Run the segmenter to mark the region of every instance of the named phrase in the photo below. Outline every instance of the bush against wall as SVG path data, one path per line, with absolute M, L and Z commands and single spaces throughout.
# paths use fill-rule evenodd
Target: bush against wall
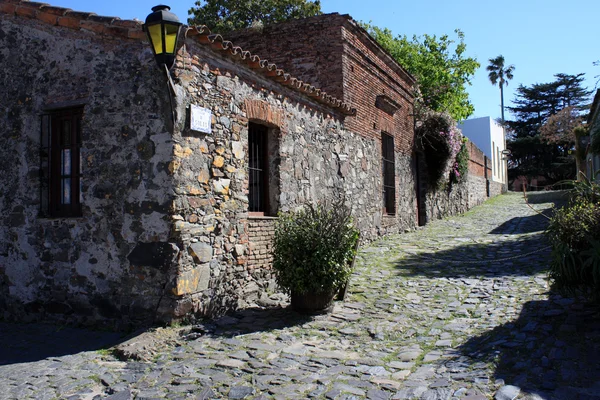
M 460 150 L 457 154 L 450 174 L 450 178 L 452 182 L 456 183 L 465 177 L 468 172 L 468 168 L 469 164 L 470 156 L 467 144 L 469 140 L 465 137 L 462 137 Z
M 466 145 L 467 139 L 463 136 L 461 131 L 457 127 L 456 121 L 448 114 L 428 110 L 424 110 L 417 119 L 416 128 L 417 147 L 424 153 L 426 162 L 430 187 L 438 187 L 440 183 L 445 183 L 446 172 L 450 167 L 450 182 L 458 182 L 468 172 L 469 153 Z
M 580 182 L 573 182 L 573 188 L 569 205 L 557 211 L 551 220 L 547 233 L 552 245 L 552 257 L 549 275 L 555 288 L 569 292 L 581 290 L 595 300 L 600 300 L 600 185 L 585 179 Z
M 351 261 L 356 253 L 356 246 L 359 236 L 359 232 L 354 226 L 350 209 L 342 199 L 332 203 L 320 203 L 315 206 L 308 204 L 299 210 L 280 214 L 276 224 L 273 251 L 274 260 L 273 265 L 278 285 L 287 293 L 332 293 L 347 283 L 351 273 Z

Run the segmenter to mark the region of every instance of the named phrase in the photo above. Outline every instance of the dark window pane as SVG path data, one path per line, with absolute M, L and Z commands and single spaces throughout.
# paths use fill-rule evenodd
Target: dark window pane
M 387 214 L 395 214 L 395 165 L 394 142 L 393 137 L 382 132 L 382 167 L 384 212 Z
M 266 149 L 267 139 L 267 128 L 258 124 L 250 123 L 249 128 L 249 211 L 254 212 L 266 212 L 267 186 L 267 180 L 266 176 L 267 170 L 267 153 Z
M 41 185 L 40 183 L 41 211 L 42 215 L 48 215 L 54 217 L 73 217 L 81 215 L 82 184 L 81 179 L 82 174 L 81 163 L 80 144 L 82 113 L 83 108 L 74 108 L 55 111 L 49 114 L 46 118 L 42 117 L 42 122 L 40 169 Z M 49 147 L 44 147 L 47 142 Z
M 71 128 L 72 128 L 70 119 L 68 119 L 62 121 L 62 125 L 61 136 L 62 140 L 61 144 L 67 146 L 71 145 Z
M 68 205 L 72 204 L 71 203 L 71 179 L 69 178 L 65 178 L 67 179 L 62 179 L 62 189 L 61 204 Z
M 71 150 L 69 149 L 63 149 L 62 152 L 61 170 L 63 176 L 67 176 L 71 175 Z

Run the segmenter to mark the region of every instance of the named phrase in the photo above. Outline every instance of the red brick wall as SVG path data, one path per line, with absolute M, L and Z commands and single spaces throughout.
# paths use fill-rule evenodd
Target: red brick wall
M 486 175 L 484 170 L 485 162 L 485 156 L 483 152 L 471 142 L 469 140 L 468 147 L 470 160 L 469 161 L 469 173 L 473 174 L 473 175 L 482 177 L 491 176 L 491 168 L 488 172 L 490 175 Z
M 235 45 L 258 55 L 261 59 L 265 59 L 290 73 L 295 77 L 313 85 L 338 98 L 343 99 L 343 80 L 341 58 L 343 47 L 341 40 L 341 25 L 347 18 L 336 14 L 327 14 L 306 19 L 294 20 L 284 23 L 264 27 L 262 30 L 245 30 L 224 35 L 227 40 L 231 40 Z
M 248 261 L 247 265 L 249 270 L 258 269 L 270 270 L 273 260 L 272 251 L 272 247 L 275 230 L 275 218 L 253 218 L 248 221 L 249 251 Z
M 235 44 L 251 51 L 266 59 L 295 76 L 320 88 L 330 94 L 342 99 L 357 111 L 356 116 L 345 118 L 345 125 L 347 129 L 379 141 L 382 130 L 393 135 L 397 151 L 410 155 L 413 149 L 414 127 L 412 115 L 413 109 L 413 99 L 411 94 L 412 78 L 386 53 L 377 44 L 363 29 L 359 27 L 347 16 L 336 14 L 327 14 L 310 18 L 265 27 L 261 32 L 249 30 L 227 35 Z M 393 116 L 377 108 L 375 104 L 378 95 L 384 95 L 400 106 Z
M 345 123 L 347 129 L 379 141 L 382 130 L 394 136 L 396 150 L 404 154 L 411 154 L 413 150 L 414 139 L 413 106 L 413 99 L 411 93 L 411 82 L 407 82 L 396 70 L 396 64 L 385 53 L 384 58 L 380 57 L 381 50 L 371 38 L 351 21 L 348 21 L 343 30 L 343 37 L 345 42 L 343 63 L 345 80 L 344 85 L 344 100 L 358 111 L 356 116 L 346 118 Z M 376 107 L 376 100 L 378 95 L 384 95 L 400 106 L 392 116 Z

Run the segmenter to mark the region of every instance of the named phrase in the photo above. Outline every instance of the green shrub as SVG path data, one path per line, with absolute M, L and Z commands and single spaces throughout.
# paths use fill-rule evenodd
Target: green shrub
M 547 232 L 553 248 L 549 275 L 557 289 L 563 289 L 571 292 L 580 289 L 592 294 L 592 297 L 597 298 L 600 291 L 600 203 L 593 202 L 584 196 L 576 195 L 568 206 L 556 211 L 550 222 Z
M 277 282 L 282 289 L 288 293 L 294 292 L 300 294 L 311 292 L 316 293 L 332 293 L 348 281 L 352 271 L 350 263 L 356 252 L 355 247 L 360 233 L 353 225 L 349 208 L 341 200 L 331 204 L 306 205 L 298 211 L 280 214 L 276 226 L 273 252 L 274 258 L 273 265 L 276 275 Z
M 570 181 L 572 188 L 570 192 L 571 201 L 577 202 L 575 201 L 585 200 L 589 202 L 596 203 L 600 201 L 600 185 L 587 177 L 585 174 L 580 173 L 580 181 Z

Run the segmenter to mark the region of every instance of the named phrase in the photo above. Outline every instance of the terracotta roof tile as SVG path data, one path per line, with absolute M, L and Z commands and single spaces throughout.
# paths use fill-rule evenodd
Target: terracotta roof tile
M 100 16 L 93 13 L 74 11 L 68 8 L 56 7 L 46 3 L 34 2 L 26 0 L 1 0 L 0 7 L 0 13 L 17 15 L 22 17 L 38 19 L 46 23 L 72 29 L 85 29 L 100 34 L 137 40 L 142 40 L 146 37 L 142 30 L 142 22 L 134 20 L 122 20 L 118 17 Z M 209 28 L 205 26 L 186 27 L 185 36 L 226 55 L 233 60 L 246 66 L 285 86 L 310 97 L 323 104 L 336 109 L 345 115 L 353 115 L 357 112 L 347 104 L 312 85 L 296 78 L 267 60 L 241 48 L 230 41 L 226 40 L 219 34 L 212 34 Z
M 43 12 L 59 16 L 63 16 L 68 12 L 73 10 L 67 8 L 57 7 L 46 5 L 48 6 L 42 6 L 38 8 Z
M 65 15 L 66 16 L 79 19 L 88 19 L 90 16 L 95 15 L 97 15 L 95 13 L 87 12 L 82 12 L 78 11 L 68 10 Z

